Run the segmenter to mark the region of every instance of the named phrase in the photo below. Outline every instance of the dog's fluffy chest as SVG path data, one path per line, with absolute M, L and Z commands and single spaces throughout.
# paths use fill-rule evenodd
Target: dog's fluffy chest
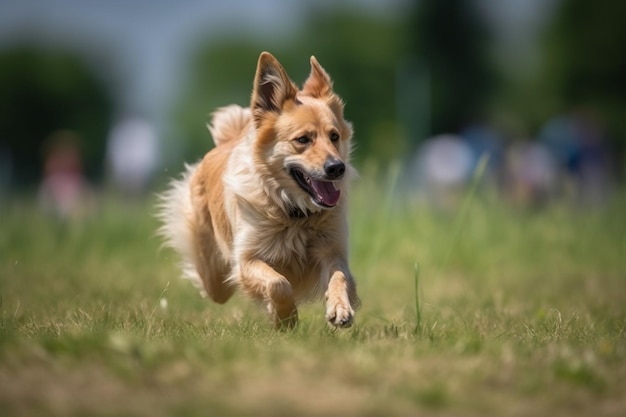
M 297 263 L 301 265 L 317 261 L 317 248 L 323 245 L 327 238 L 316 226 L 316 222 L 308 219 L 299 219 L 287 225 L 270 221 L 244 228 L 245 239 L 241 242 L 249 249 L 253 249 L 256 256 L 273 265 L 281 265 Z

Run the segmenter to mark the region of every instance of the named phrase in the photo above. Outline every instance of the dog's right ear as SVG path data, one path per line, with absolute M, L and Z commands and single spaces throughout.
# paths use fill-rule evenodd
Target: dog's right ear
M 262 115 L 266 112 L 273 112 L 280 113 L 282 107 L 284 102 L 289 99 L 295 99 L 298 90 L 294 83 L 291 81 L 283 67 L 273 55 L 267 52 L 262 52 L 259 58 L 256 71 L 252 95 L 251 104 L 254 119 L 258 127 Z
M 330 77 L 314 56 L 311 56 L 310 60 L 311 66 L 311 73 L 305 82 L 302 90 L 303 94 L 318 98 L 327 97 L 332 95 L 332 81 Z

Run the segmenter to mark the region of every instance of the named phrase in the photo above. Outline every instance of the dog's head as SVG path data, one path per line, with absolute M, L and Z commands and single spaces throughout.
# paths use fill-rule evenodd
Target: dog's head
M 267 173 L 277 185 L 283 201 L 304 211 L 314 212 L 335 207 L 338 203 L 351 168 L 348 161 L 351 148 L 352 127 L 343 117 L 343 102 L 333 91 L 330 77 L 313 56 L 310 60 L 312 70 L 301 91 L 291 80 L 281 65 L 270 53 L 263 52 L 259 58 L 255 77 L 251 103 L 254 124 L 256 129 L 255 159 L 267 169 Z

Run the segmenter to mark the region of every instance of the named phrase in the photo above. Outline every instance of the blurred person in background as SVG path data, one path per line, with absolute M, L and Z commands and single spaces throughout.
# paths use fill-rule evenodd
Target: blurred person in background
M 481 181 L 494 189 L 499 184 L 503 162 L 503 156 L 504 150 L 502 145 L 504 141 L 503 136 L 493 127 L 486 123 L 480 122 L 470 124 L 460 131 L 460 135 L 466 142 L 471 149 L 473 158 L 470 170 L 473 174 L 478 169 L 481 158 L 488 157 L 488 162 Z
M 139 117 L 134 116 L 123 119 L 113 127 L 108 139 L 107 148 L 107 156 L 114 185 L 116 189 L 121 191 L 125 196 L 138 197 L 144 196 L 148 189 L 157 166 L 158 158 L 158 150 L 157 137 L 154 129 L 150 123 Z
M 43 212 L 65 221 L 78 218 L 87 215 L 93 208 L 93 197 L 91 189 L 84 175 L 81 154 L 78 146 L 79 138 L 72 131 L 57 131 L 45 143 L 43 149 L 44 161 L 43 178 L 39 188 L 38 197 L 39 204 Z
M 546 146 L 541 143 L 530 140 L 521 140 L 512 144 L 507 150 L 505 164 L 505 186 L 504 193 L 513 204 L 525 207 L 538 207 L 548 202 L 554 195 L 557 184 L 557 166 L 554 156 Z
M 472 150 L 465 140 L 458 135 L 442 134 L 428 139 L 419 149 L 411 177 L 422 182 L 429 201 L 433 202 L 436 207 L 446 209 L 451 209 L 457 206 L 461 199 L 466 186 L 471 176 L 474 159 Z

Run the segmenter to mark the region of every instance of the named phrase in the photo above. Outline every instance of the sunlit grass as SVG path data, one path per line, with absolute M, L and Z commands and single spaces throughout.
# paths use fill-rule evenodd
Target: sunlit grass
M 363 304 L 353 328 L 336 332 L 325 324 L 322 302 L 301 306 L 301 323 L 292 332 L 274 332 L 263 310 L 239 296 L 222 307 L 202 299 L 189 283 L 178 279 L 177 258 L 168 250 L 160 250 L 149 203 L 131 205 L 108 200 L 94 216 L 68 225 L 42 217 L 31 203 L 13 201 L 0 212 L 0 392 L 1 415 L 261 415 L 485 415 L 622 415 L 626 407 L 626 261 L 626 203 L 619 197 L 605 207 L 583 210 L 557 203 L 538 211 L 510 207 L 482 190 L 473 190 L 472 203 L 455 210 L 441 210 L 395 197 L 399 193 L 397 172 L 378 182 L 360 179 L 351 198 L 351 261 Z

